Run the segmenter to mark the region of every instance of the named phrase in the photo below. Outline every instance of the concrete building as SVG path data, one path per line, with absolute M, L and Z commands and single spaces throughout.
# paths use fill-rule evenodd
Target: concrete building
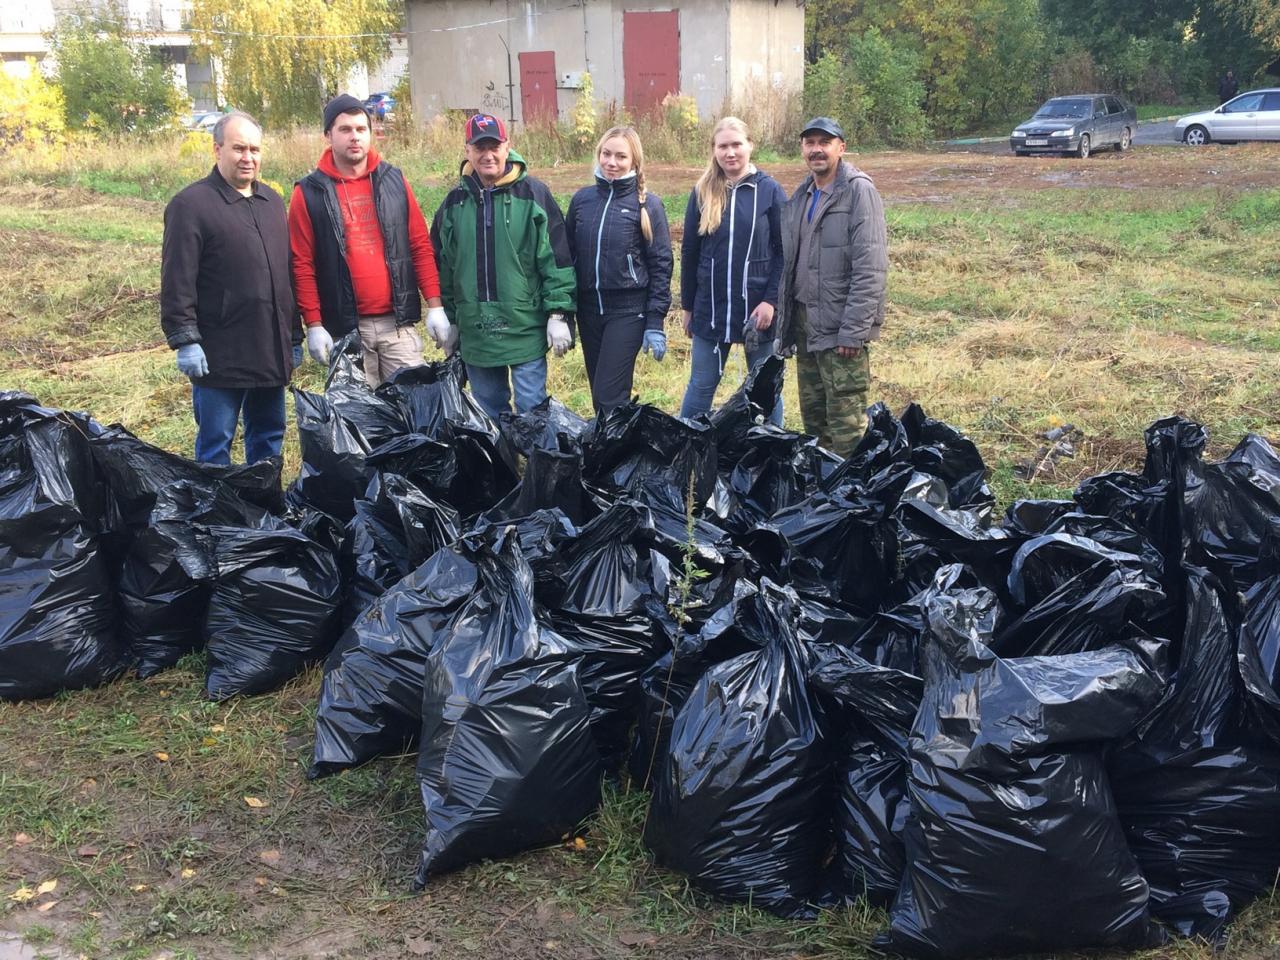
M 677 7 L 665 0 L 406 0 L 411 87 L 415 113 L 424 120 L 445 110 L 488 111 L 516 123 L 544 116 L 565 116 L 575 101 L 584 71 L 590 73 L 595 100 L 625 105 L 632 113 L 652 109 L 673 91 L 695 97 L 700 117 L 716 116 L 731 106 L 753 105 L 757 112 L 788 106 L 803 89 L 804 0 L 685 0 Z

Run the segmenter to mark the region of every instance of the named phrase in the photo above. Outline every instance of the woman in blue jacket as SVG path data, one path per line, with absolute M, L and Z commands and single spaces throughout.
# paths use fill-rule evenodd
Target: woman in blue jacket
M 684 325 L 693 342 L 691 371 L 680 414 L 687 419 L 709 411 L 732 345 L 743 344 L 748 366 L 754 368 L 772 353 L 775 330 L 773 322 L 782 268 L 781 211 L 787 197 L 777 182 L 751 164 L 752 141 L 743 121 L 727 116 L 713 130 L 711 159 L 690 196 L 685 218 L 681 263 L 681 295 Z M 782 424 L 782 403 L 780 398 L 768 419 L 776 425 Z
M 631 127 L 613 127 L 604 134 L 597 147 L 596 185 L 583 188 L 573 196 L 566 218 L 569 246 L 574 258 L 578 290 L 578 327 L 595 409 L 602 413 L 630 401 L 635 363 L 641 347 L 660 362 L 666 352 L 665 320 L 671 301 L 672 248 L 665 211 L 660 198 L 647 192 L 644 179 L 642 146 L 637 132 Z

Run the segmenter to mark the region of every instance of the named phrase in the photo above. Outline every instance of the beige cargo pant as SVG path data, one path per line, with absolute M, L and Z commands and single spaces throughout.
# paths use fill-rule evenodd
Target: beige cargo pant
M 364 369 L 371 388 L 375 388 L 403 367 L 423 364 L 423 344 L 420 336 L 413 325 L 397 327 L 394 315 L 359 316 L 358 326 L 363 352 Z

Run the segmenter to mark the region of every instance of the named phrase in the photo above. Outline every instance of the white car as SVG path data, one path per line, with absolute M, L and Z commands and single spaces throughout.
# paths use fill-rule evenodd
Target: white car
M 1250 140 L 1280 140 L 1280 88 L 1269 88 L 1242 93 L 1213 110 L 1180 118 L 1175 125 L 1175 138 L 1191 145 L 1202 145 L 1212 141 L 1231 142 Z

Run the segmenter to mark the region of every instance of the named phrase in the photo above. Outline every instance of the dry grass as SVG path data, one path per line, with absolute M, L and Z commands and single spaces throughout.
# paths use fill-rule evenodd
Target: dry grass
M 317 679 L 314 671 L 272 695 L 215 706 L 201 699 L 198 659 L 146 683 L 126 682 L 41 703 L 0 706 L 0 927 L 89 958 L 304 956 L 399 957 L 430 944 L 429 956 L 860 957 L 883 917 L 873 911 L 829 916 L 812 925 L 783 924 L 745 909 L 721 908 L 690 894 L 682 878 L 649 867 L 636 839 L 642 808 L 635 797 L 612 796 L 593 830 L 586 855 L 558 849 L 473 868 L 435 884 L 423 898 L 406 894 L 421 819 L 409 760 L 389 760 L 313 786 L 303 780 Z M 987 456 L 1001 497 L 1063 493 L 1085 474 L 1137 465 L 1145 424 L 1175 410 L 1205 421 L 1220 452 L 1249 429 L 1280 438 L 1280 242 L 1271 213 L 1280 207 L 1280 152 L 1256 147 L 1229 151 L 1148 150 L 1086 163 L 979 156 L 888 153 L 858 157 L 889 201 L 893 264 L 886 336 L 872 355 L 876 394 L 897 407 L 912 399 L 973 435 Z M 189 393 L 158 333 L 156 300 L 162 191 L 190 177 L 179 163 L 161 171 L 158 147 L 136 157 L 90 154 L 41 171 L 0 170 L 0 387 L 27 389 L 49 404 L 88 410 L 171 449 L 191 453 Z M 636 390 L 668 411 L 677 407 L 688 369 L 688 341 L 672 323 L 668 360 L 639 359 Z M 1011 469 L 1038 449 L 1037 432 L 1065 421 L 1087 431 L 1078 456 L 1029 487 Z M 1226 956 L 1255 960 L 1276 957 L 1280 915 L 1269 898 L 1236 923 Z M 551 365 L 551 391 L 583 413 L 589 404 L 579 353 Z M 310 164 L 317 142 L 302 136 L 269 145 L 267 173 Z M 4 900 L 16 885 L 57 878 L 57 905 L 43 913 Z M 655 166 L 651 183 L 670 200 L 689 190 L 697 165 Z M 557 193 L 586 181 L 580 164 L 546 171 Z M 1203 945 L 1176 944 L 1146 956 L 1210 960 Z M 448 174 L 424 171 L 426 211 Z M 793 164 L 771 168 L 790 187 L 803 173 Z M 787 384 L 788 423 L 799 427 L 793 383 Z M 319 373 L 308 363 L 299 384 L 318 390 Z M 296 438 L 290 433 L 286 474 L 298 467 Z M 268 800 L 266 809 L 247 808 L 244 794 Z M 146 189 L 119 196 L 136 175 Z M 741 368 L 731 364 L 723 390 L 730 390 Z M 445 148 L 424 138 L 413 150 Z

